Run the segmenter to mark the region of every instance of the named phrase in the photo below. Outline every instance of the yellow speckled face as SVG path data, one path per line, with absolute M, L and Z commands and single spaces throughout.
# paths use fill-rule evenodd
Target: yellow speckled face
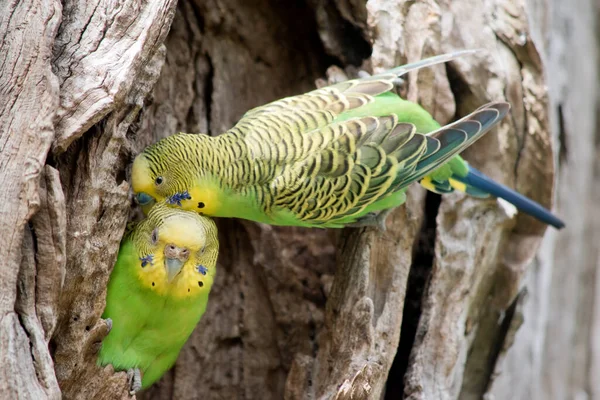
M 146 216 L 155 203 L 168 200 L 173 207 L 179 207 L 185 210 L 194 211 L 205 215 L 218 216 L 220 207 L 222 203 L 222 191 L 217 180 L 206 176 L 200 181 L 193 181 L 194 184 L 183 184 L 185 174 L 181 171 L 177 172 L 174 167 L 166 162 L 162 163 L 162 169 L 158 172 L 156 162 L 151 167 L 150 160 L 146 157 L 155 157 L 142 153 L 136 157 L 132 169 L 132 187 L 138 202 Z
M 171 296 L 178 298 L 194 297 L 209 292 L 213 282 L 215 271 L 218 246 L 216 227 L 213 221 L 207 218 L 191 212 L 171 208 L 160 202 L 151 211 L 147 219 L 140 224 L 146 224 L 146 236 L 138 238 L 148 244 L 142 249 L 137 273 L 139 278 L 145 286 L 160 295 Z M 169 271 L 173 271 L 173 265 L 176 265 L 176 273 L 171 272 L 171 277 Z
M 132 190 L 136 193 L 144 192 L 154 197 L 155 197 L 154 180 L 151 175 L 148 162 L 142 153 L 135 158 L 132 168 Z
M 148 162 L 142 153 L 135 158 L 132 168 L 132 187 L 138 203 L 141 207 L 144 214 L 148 215 L 149 211 L 155 204 L 157 200 L 161 200 L 155 190 L 154 180 L 152 177 Z

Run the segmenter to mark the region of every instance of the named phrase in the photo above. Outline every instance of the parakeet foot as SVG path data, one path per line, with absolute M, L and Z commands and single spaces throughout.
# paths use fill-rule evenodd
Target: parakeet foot
M 376 225 L 382 232 L 386 232 L 387 228 L 386 227 L 386 222 L 387 218 L 391 213 L 393 211 L 393 207 L 388 209 L 382 210 L 376 217 Z
M 127 375 L 130 388 L 130 395 L 134 395 L 136 393 L 141 390 L 142 386 L 141 371 L 137 368 L 133 369 L 131 369 L 127 370 Z
M 107 335 L 112 329 L 112 327 L 113 323 L 111 318 L 107 318 L 104 320 L 106 325 Z
M 346 227 L 358 228 L 363 227 L 373 226 L 375 225 L 376 213 L 368 213 L 363 216 L 359 218 L 356 222 L 352 223 L 346 224 Z
M 345 226 L 350 227 L 378 227 L 382 232 L 386 232 L 386 225 L 385 223 L 388 216 L 394 208 L 389 208 L 376 213 L 375 212 L 367 213 L 356 222 Z

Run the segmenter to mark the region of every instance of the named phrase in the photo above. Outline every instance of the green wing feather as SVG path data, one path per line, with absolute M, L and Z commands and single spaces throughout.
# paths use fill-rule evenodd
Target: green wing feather
M 372 208 L 370 206 L 403 189 L 439 167 L 483 135 L 505 115 L 509 108 L 508 103 L 491 103 L 453 124 L 439 129 L 439 124 L 422 108 L 391 93 L 396 79 L 409 71 L 447 61 L 475 51 L 465 51 L 427 59 L 366 78 L 347 81 L 312 91 L 303 95 L 285 98 L 251 110 L 228 132 L 230 136 L 244 143 L 256 173 L 253 190 L 263 202 L 266 213 L 279 209 L 290 210 L 299 221 L 312 225 L 335 226 L 353 221 Z
M 419 105 L 402 99 L 391 91 L 399 77 L 410 71 L 448 61 L 478 51 L 470 50 L 434 57 L 396 68 L 370 77 L 342 82 L 301 95 L 286 98 L 249 110 L 232 129 L 217 137 L 181 134 L 170 136 L 147 148 L 134 164 L 133 187 L 146 198 L 155 196 L 196 212 L 196 204 L 208 215 L 220 217 L 237 217 L 278 225 L 340 227 L 373 217 L 372 213 L 395 207 L 403 203 L 407 186 L 416 180 L 428 189 L 440 193 L 447 193 L 457 189 L 481 198 L 493 194 L 511 200 L 533 215 L 556 226 L 561 225 L 538 205 L 484 179 L 458 155 L 499 122 L 509 110 L 509 105 L 503 102 L 489 103 L 455 123 L 442 127 Z M 158 176 L 167 176 L 167 183 L 158 188 L 154 183 Z

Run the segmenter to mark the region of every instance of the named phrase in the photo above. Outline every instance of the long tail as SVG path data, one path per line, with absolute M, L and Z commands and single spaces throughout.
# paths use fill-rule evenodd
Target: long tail
M 523 212 L 537 219 L 558 229 L 564 228 L 564 222 L 554 215 L 548 210 L 536 202 L 503 185 L 492 180 L 473 167 L 469 166 L 469 173 L 464 177 L 452 176 L 452 179 L 461 182 L 466 185 L 481 191 L 503 199 L 509 202 Z

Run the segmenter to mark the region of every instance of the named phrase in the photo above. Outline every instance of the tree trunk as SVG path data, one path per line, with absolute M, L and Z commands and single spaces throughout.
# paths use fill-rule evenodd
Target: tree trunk
M 558 166 L 557 210 L 567 223 L 567 228 L 559 232 L 548 230 L 538 256 L 527 272 L 523 283 L 527 292 L 527 298 L 519 308 L 523 325 L 514 338 L 514 345 L 496 369 L 503 373 L 490 391 L 498 398 L 533 399 L 600 399 L 600 276 L 598 269 L 600 262 L 599 244 L 600 239 L 600 124 L 600 26 L 597 22 L 600 16 L 600 3 L 596 1 L 570 2 L 530 0 L 528 6 L 534 42 L 539 43 L 547 69 L 550 119 Z
M 441 124 L 457 119 L 490 100 L 508 100 L 512 105 L 511 116 L 464 153 L 466 158 L 493 178 L 550 207 L 557 164 L 559 180 L 570 183 L 558 192 L 558 213 L 567 219 L 568 229 L 547 234 L 538 253 L 546 227 L 492 199 L 480 201 L 458 193 L 441 197 L 414 186 L 409 189 L 408 201 L 388 218 L 386 232 L 370 229 L 323 230 L 273 227 L 239 220 L 219 220 L 221 254 L 207 312 L 171 371 L 138 399 L 398 399 L 550 398 L 563 399 L 581 392 L 600 395 L 594 375 L 599 368 L 597 336 L 598 322 L 595 264 L 599 259 L 592 245 L 600 239 L 599 212 L 588 212 L 600 194 L 592 182 L 598 182 L 596 121 L 598 69 L 590 60 L 598 56 L 592 2 L 570 8 L 557 0 L 420 1 L 290 0 L 180 0 L 79 1 L 23 0 L 0 5 L 0 162 L 1 200 L 0 329 L 0 398 L 129 399 L 126 373 L 96 366 L 97 350 L 109 327 L 100 317 L 104 308 L 106 286 L 127 220 L 140 217 L 131 202 L 128 180 L 130 160 L 146 145 L 178 131 L 218 134 L 232 126 L 247 109 L 324 84 L 356 76 L 359 67 L 375 73 L 396 65 L 463 48 L 484 48 L 483 52 L 409 75 L 399 93 L 422 104 Z M 590 20 L 589 26 L 575 22 L 581 14 Z M 572 86 L 554 76 L 574 78 Z

